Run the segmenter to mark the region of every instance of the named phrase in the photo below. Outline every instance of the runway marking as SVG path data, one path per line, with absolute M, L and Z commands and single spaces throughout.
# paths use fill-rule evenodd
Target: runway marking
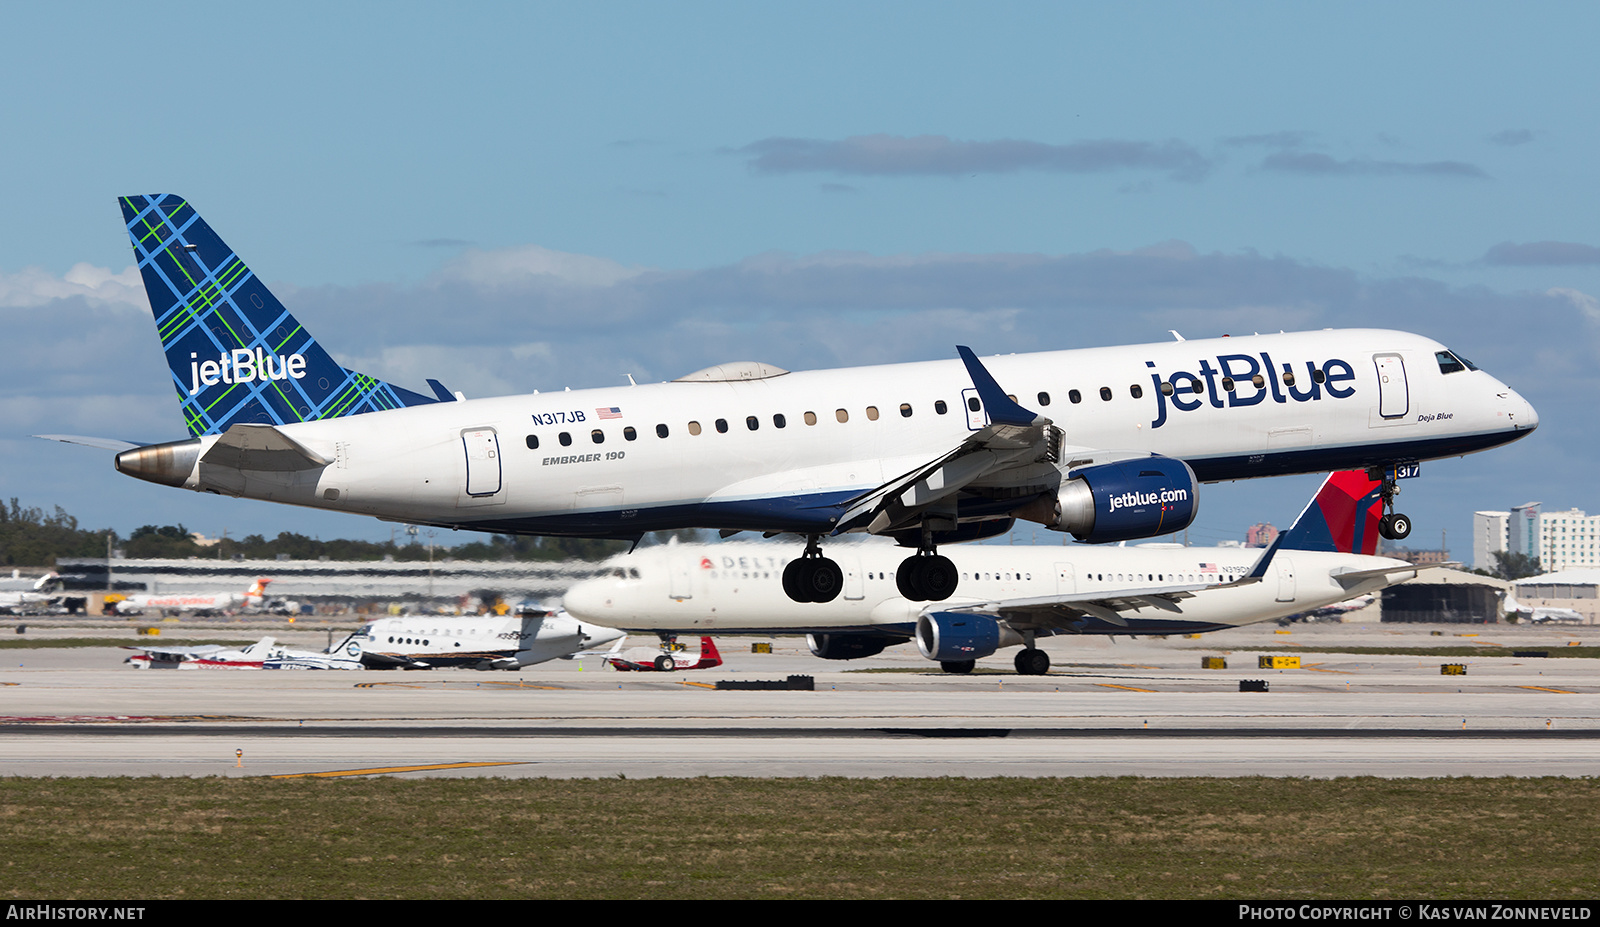
M 681 680 L 680 683 L 684 686 L 691 686 L 714 690 L 716 688 L 715 684 L 696 682 L 685 680 Z
M 448 680 L 440 680 L 433 682 L 418 682 L 414 683 L 394 682 L 367 682 L 354 684 L 354 688 L 378 688 L 383 687 L 421 689 L 431 687 L 480 688 L 485 686 L 512 689 L 523 689 L 553 691 L 563 691 L 569 687 L 564 686 L 528 684 L 521 681 L 515 683 L 490 680 L 469 682 Z
M 1105 683 L 1093 683 L 1093 685 L 1110 688 L 1141 692 L 1149 692 L 1151 693 L 1158 692 L 1158 690 L 1154 690 L 1124 685 Z
M 1348 675 L 1350 671 L 1344 670 L 1323 668 L 1322 664 L 1308 664 L 1301 667 L 1303 670 L 1335 674 Z
M 1517 686 L 1517 688 L 1551 692 L 1563 694 L 1578 694 L 1569 690 L 1565 690 L 1541 686 L 1525 685 L 1527 686 Z
M 300 778 L 327 778 L 386 774 L 406 772 L 415 772 L 517 765 L 529 765 L 523 762 L 466 762 L 460 763 L 389 767 L 293 774 L 274 775 L 269 777 L 275 779 Z

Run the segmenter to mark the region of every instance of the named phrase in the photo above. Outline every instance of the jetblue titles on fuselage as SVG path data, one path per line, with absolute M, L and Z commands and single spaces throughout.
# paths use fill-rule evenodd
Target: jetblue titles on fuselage
M 1192 412 L 1207 404 L 1216 409 L 1256 405 L 1270 398 L 1275 403 L 1320 401 L 1324 394 L 1338 401 L 1356 396 L 1356 387 L 1346 384 L 1356 380 L 1355 368 L 1347 361 L 1335 358 L 1321 362 L 1305 361 L 1303 377 L 1295 372 L 1296 363 L 1283 362 L 1281 376 L 1268 351 L 1258 355 L 1242 354 L 1217 355 L 1215 368 L 1209 358 L 1199 359 L 1195 373 L 1180 369 L 1163 377 L 1159 372 L 1151 372 L 1158 412 L 1150 427 L 1159 428 L 1168 423 L 1168 403 L 1177 411 Z M 1155 361 L 1145 361 L 1147 367 L 1156 368 Z

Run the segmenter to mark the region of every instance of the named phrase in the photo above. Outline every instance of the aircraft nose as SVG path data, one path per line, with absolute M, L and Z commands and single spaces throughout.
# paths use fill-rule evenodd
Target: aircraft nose
M 589 581 L 572 586 L 563 596 L 562 605 L 571 615 L 590 620 L 598 620 L 604 617 L 605 609 L 609 607 L 610 601 L 603 588 L 605 583 Z
M 1509 407 L 1507 411 L 1508 417 L 1515 428 L 1519 431 L 1527 432 L 1536 429 L 1539 423 L 1539 417 L 1537 412 L 1529 402 L 1514 391 L 1508 391 Z

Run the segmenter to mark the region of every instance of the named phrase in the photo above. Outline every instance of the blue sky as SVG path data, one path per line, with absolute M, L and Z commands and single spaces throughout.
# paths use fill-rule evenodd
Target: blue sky
M 1590 5 L 1337 4 L 281 4 L 252 8 L 84 3 L 0 7 L 0 174 L 7 221 L 0 224 L 0 311 L 8 349 L 0 377 L 0 494 L 118 529 L 180 521 L 194 530 L 387 537 L 389 527 L 370 520 L 178 493 L 117 476 L 103 453 L 28 439 L 41 431 L 162 440 L 183 436 L 114 203 L 121 193 L 182 193 L 345 364 L 417 389 L 432 375 L 473 396 L 670 377 L 722 360 L 756 358 L 794 369 L 953 356 L 958 341 L 989 354 L 1262 330 L 1381 325 L 1442 339 L 1525 394 L 1543 415 L 1539 433 L 1509 448 L 1428 466 L 1402 497 L 1420 547 L 1448 531 L 1457 556 L 1466 556 L 1471 510 L 1530 502 L 1600 511 L 1593 479 L 1600 238 L 1593 216 L 1597 10 Z M 1258 519 L 1287 524 L 1317 482 L 1310 476 L 1207 488 L 1194 541 L 1233 537 Z

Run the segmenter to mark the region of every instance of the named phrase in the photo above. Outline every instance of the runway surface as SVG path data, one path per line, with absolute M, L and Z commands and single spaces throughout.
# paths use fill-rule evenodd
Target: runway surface
M 979 663 L 979 675 L 946 676 L 905 645 L 866 660 L 841 663 L 814 659 L 799 638 L 777 639 L 772 654 L 752 654 L 746 638 L 718 638 L 726 664 L 714 670 L 659 674 L 616 673 L 595 660 L 548 663 L 515 673 L 459 671 L 351 673 L 231 670 L 135 670 L 120 663 L 129 652 L 112 648 L 0 650 L 0 776 L 200 776 L 419 775 L 534 777 L 877 776 L 1590 776 L 1600 772 L 1600 660 L 1512 656 L 1518 650 L 1559 651 L 1591 629 L 1345 625 L 1298 626 L 1288 635 L 1269 625 L 1191 639 L 1055 639 L 1045 645 L 1056 665 L 1046 678 L 1012 674 L 1009 650 Z M 1417 647 L 1468 646 L 1481 651 L 1464 658 L 1311 653 L 1319 645 Z M 797 672 L 814 676 L 816 691 L 716 691 L 716 680 L 782 679 Z M 1301 657 L 1301 669 L 1263 670 L 1245 646 Z M 325 634 L 279 634 L 291 646 L 322 646 Z M 1226 655 L 1228 669 L 1201 669 L 1201 656 Z M 1269 692 L 1238 692 L 1241 679 L 1266 680 Z M 85 631 L 29 629 L 36 636 L 84 635 Z M 1442 663 L 1462 663 L 1466 675 L 1440 675 Z

